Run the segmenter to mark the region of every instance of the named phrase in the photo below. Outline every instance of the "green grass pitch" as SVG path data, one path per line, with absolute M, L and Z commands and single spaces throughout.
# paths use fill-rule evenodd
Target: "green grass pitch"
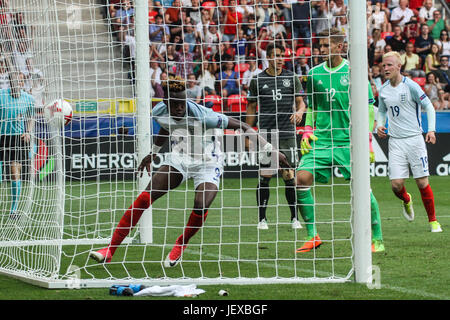
M 192 204 L 192 185 L 180 188 L 155 203 L 153 211 L 154 235 L 154 244 L 147 246 L 124 246 L 118 249 L 113 261 L 122 262 L 106 267 L 87 261 L 87 252 L 92 248 L 98 248 L 102 245 L 66 247 L 62 260 L 62 271 L 71 263 L 81 266 L 88 265 L 82 277 L 113 275 L 124 278 L 128 273 L 135 277 L 198 277 L 202 274 L 209 277 L 225 276 L 232 277 L 239 275 L 246 277 L 260 276 L 345 277 L 351 268 L 350 247 L 351 226 L 348 213 L 350 207 L 349 186 L 342 179 L 335 179 L 333 188 L 329 185 L 319 185 L 316 189 L 318 230 L 325 244 L 314 252 L 301 255 L 295 253 L 295 249 L 301 245 L 306 233 L 305 228 L 295 231 L 290 228 L 289 213 L 282 188 L 272 190 L 268 211 L 269 231 L 256 230 L 257 212 L 255 205 L 255 193 L 256 179 L 226 179 L 210 211 L 204 228 L 192 239 L 184 257 L 182 265 L 166 271 L 158 261 L 165 257 L 177 237 L 181 233 Z M 425 211 L 421 202 L 419 192 L 412 178 L 406 183 L 407 190 L 412 194 L 415 206 L 416 218 L 411 224 L 402 217 L 400 201 L 393 195 L 387 178 L 372 178 L 372 188 L 380 206 L 386 252 L 372 255 L 373 264 L 380 270 L 381 289 L 371 289 L 351 281 L 341 284 L 226 285 L 230 297 L 218 297 L 217 293 L 224 285 L 201 285 L 207 291 L 196 299 L 282 299 L 450 299 L 449 287 L 441 284 L 450 283 L 448 248 L 450 217 L 449 206 L 450 194 L 447 177 L 431 177 L 430 182 L 434 192 L 437 216 L 445 232 L 438 234 L 430 234 Z M 5 276 L 0 276 L 0 287 L 8 288 L 8 296 L 1 299 L 127 299 L 109 296 L 107 289 L 51 290 L 42 289 Z M 98 218 L 93 198 L 87 202 L 85 223 L 87 227 L 82 231 L 101 235 L 109 226 L 110 222 L 106 217 L 102 224 L 105 229 L 90 229 L 91 222 Z M 132 192 L 116 193 L 116 200 L 106 197 L 102 206 L 107 207 L 114 201 L 113 207 L 122 208 L 127 207 L 136 195 Z M 95 184 L 83 187 L 85 192 L 95 194 Z M 78 217 L 66 217 L 66 223 L 79 223 Z M 123 209 L 115 211 L 117 219 L 122 215 Z M 127 190 L 126 183 L 121 183 L 118 189 Z M 277 180 L 272 178 L 271 186 L 275 187 Z M 81 204 L 73 203 L 73 212 Z M 80 253 L 72 260 L 71 254 L 75 252 Z M 143 260 L 147 262 L 142 264 L 130 263 Z M 169 214 L 165 214 L 167 206 L 171 208 Z M 141 299 L 170 299 L 149 297 Z M 64 231 L 75 232 L 68 227 Z M 71 192 L 77 192 L 76 185 Z

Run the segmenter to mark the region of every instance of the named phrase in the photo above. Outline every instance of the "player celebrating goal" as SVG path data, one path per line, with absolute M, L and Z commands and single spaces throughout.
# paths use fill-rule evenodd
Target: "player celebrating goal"
M 322 242 L 316 229 L 315 222 L 315 216 L 314 199 L 311 192 L 311 187 L 314 180 L 323 183 L 327 183 L 331 174 L 331 167 L 337 166 L 346 180 L 350 179 L 351 175 L 350 146 L 349 72 L 349 62 L 341 56 L 345 37 L 336 27 L 319 33 L 319 41 L 321 54 L 326 61 L 310 70 L 307 83 L 308 105 L 305 126 L 305 132 L 302 137 L 301 146 L 302 159 L 297 169 L 297 196 L 300 212 L 306 224 L 308 240 L 297 252 L 302 253 L 308 252 L 320 246 Z M 380 214 L 378 204 L 372 192 L 370 192 L 371 206 L 372 252 L 381 252 L 385 250 L 382 237 Z M 373 128 L 374 123 L 373 106 L 373 96 L 370 84 L 368 84 L 369 96 L 368 104 L 370 117 L 369 122 L 369 128 Z M 315 124 L 317 129 L 313 130 Z
M 409 167 L 418 187 L 428 216 L 431 232 L 442 232 L 442 228 L 436 219 L 433 193 L 429 183 L 428 159 L 426 146 L 422 135 L 421 116 L 421 107 L 426 111 L 428 122 L 428 131 L 425 138 L 425 142 L 434 144 L 436 140 L 435 133 L 435 111 L 430 100 L 417 83 L 401 75 L 401 62 L 400 55 L 396 52 L 389 52 L 383 56 L 383 66 L 387 82 L 380 88 L 379 104 L 377 120 L 377 133 L 380 138 L 386 138 L 389 134 L 389 176 L 394 194 L 402 200 L 404 217 L 409 221 L 415 220 L 411 194 L 407 193 L 404 183 L 409 176 Z M 388 119 L 389 125 L 388 135 L 386 133 L 386 118 Z
M 285 48 L 280 44 L 271 42 L 266 49 L 269 62 L 269 67 L 251 80 L 248 99 L 249 103 L 247 107 L 246 123 L 254 127 L 257 118 L 260 132 L 266 132 L 268 140 L 274 144 L 273 138 L 277 139 L 279 151 L 285 154 L 291 166 L 295 168 L 297 157 L 296 129 L 295 125 L 301 122 L 305 109 L 305 105 L 301 96 L 303 90 L 299 78 L 293 73 L 283 69 Z M 268 229 L 266 218 L 267 205 L 270 195 L 269 182 L 275 173 L 270 164 L 260 164 L 260 179 L 257 189 L 257 199 L 259 214 L 258 229 Z M 293 169 L 281 168 L 281 172 L 285 185 L 285 196 L 291 212 L 291 225 L 294 230 L 302 227 L 297 218 L 296 193 L 295 186 L 295 173 Z M 258 113 L 255 117 L 257 104 L 259 108 Z
M 223 170 L 223 160 L 218 139 L 213 130 L 228 129 L 241 129 L 245 135 L 255 136 L 256 132 L 248 125 L 235 119 L 219 113 L 186 99 L 186 93 L 185 82 L 179 77 L 168 80 L 168 106 L 163 102 L 158 103 L 152 111 L 153 117 L 161 126 L 160 130 L 153 143 L 152 152 L 143 159 L 138 168 L 141 175 L 145 168 L 150 174 L 151 164 L 164 143 L 171 137 L 171 151 L 151 180 L 145 190 L 141 193 L 122 217 L 112 236 L 109 246 L 98 251 L 91 251 L 89 256 L 99 262 L 110 262 L 117 248 L 137 223 L 145 210 L 155 201 L 171 190 L 177 187 L 188 178 L 193 178 L 195 190 L 194 206 L 183 233 L 177 239 L 175 245 L 164 261 L 164 267 L 173 267 L 177 265 L 190 239 L 203 225 L 208 213 L 209 208 L 217 194 L 221 175 Z M 280 164 L 290 167 L 285 157 L 282 153 L 278 153 Z M 259 143 L 262 148 L 271 146 L 266 140 L 258 136 Z M 270 157 L 268 152 L 265 156 Z

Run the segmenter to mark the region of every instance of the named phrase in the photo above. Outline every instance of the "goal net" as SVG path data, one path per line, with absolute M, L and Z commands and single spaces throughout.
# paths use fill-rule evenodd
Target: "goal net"
M 284 69 L 294 72 L 306 90 L 307 72 L 322 60 L 318 47 L 317 32 L 335 26 L 348 33 L 348 8 L 332 9 L 327 1 L 311 1 L 307 11 L 287 1 L 273 4 L 267 0 L 170 1 L 114 0 L 0 0 L 1 72 L 0 120 L 2 143 L 0 173 L 0 272 L 49 288 L 105 287 L 122 283 L 163 284 L 197 283 L 201 284 L 232 283 L 346 282 L 352 279 L 355 263 L 355 240 L 352 187 L 337 169 L 333 170 L 329 184 L 313 184 L 312 192 L 315 202 L 315 223 L 323 243 L 320 249 L 304 253 L 295 253 L 307 237 L 305 221 L 296 213 L 302 227 L 294 230 L 285 193 L 286 186 L 281 175 L 275 173 L 269 184 L 270 195 L 266 212 L 268 230 L 260 229 L 256 190 L 261 176 L 258 153 L 245 148 L 245 142 L 239 132 L 227 130 L 219 137 L 224 154 L 224 168 L 217 195 L 208 211 L 208 217 L 184 250 L 181 262 L 174 268 L 164 268 L 164 260 L 185 228 L 193 208 L 195 191 L 193 180 L 187 180 L 153 203 L 116 251 L 110 263 L 99 263 L 89 258 L 89 253 L 107 246 L 122 216 L 151 179 L 139 177 L 137 170 L 144 151 L 151 150 L 151 138 L 160 128 L 151 115 L 151 109 L 165 97 L 164 81 L 171 76 L 179 76 L 186 80 L 188 98 L 215 111 L 245 122 L 250 80 L 269 66 L 266 47 L 278 40 L 284 45 Z M 52 127 L 43 116 L 42 110 L 50 101 L 61 98 L 70 101 L 74 111 L 71 123 L 61 129 Z M 164 146 L 152 167 L 154 173 L 166 158 L 169 146 Z M 297 125 L 296 143 L 298 148 L 305 120 Z M 138 18 L 141 8 L 148 9 L 148 21 Z M 23 131 L 6 131 L 14 121 Z M 14 86 L 19 87 L 19 98 L 12 98 Z M 304 92 L 303 97 L 306 103 L 311 92 Z M 11 112 L 13 106 L 27 111 Z M 300 149 L 290 150 L 298 158 Z M 323 2 L 328 12 L 320 11 Z

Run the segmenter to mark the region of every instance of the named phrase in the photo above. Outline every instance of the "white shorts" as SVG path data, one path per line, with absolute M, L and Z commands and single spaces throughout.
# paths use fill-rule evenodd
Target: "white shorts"
M 409 170 L 410 168 L 414 179 L 429 176 L 428 159 L 426 146 L 422 135 L 418 135 L 411 137 L 398 139 L 390 137 L 389 140 L 389 177 L 391 180 L 396 179 L 404 179 L 409 178 Z
M 172 167 L 179 171 L 183 176 L 183 182 L 188 179 L 192 178 L 194 181 L 194 190 L 201 184 L 206 183 L 210 183 L 215 184 L 219 189 L 220 183 L 220 179 L 223 172 L 223 159 L 218 157 L 217 161 L 205 162 L 197 163 L 193 163 L 173 153 L 168 153 L 170 154 L 166 154 L 165 159 L 161 165 L 167 165 Z

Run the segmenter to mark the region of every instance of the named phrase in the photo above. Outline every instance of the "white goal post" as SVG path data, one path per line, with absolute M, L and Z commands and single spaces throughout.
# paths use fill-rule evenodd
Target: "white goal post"
M 220 187 L 204 225 L 192 239 L 178 267 L 167 269 L 162 262 L 184 229 L 192 209 L 194 191 L 192 182 L 186 181 L 153 204 L 117 250 L 111 263 L 97 263 L 89 258 L 89 252 L 106 246 L 122 216 L 151 179 L 145 171 L 142 179 L 137 176 L 137 165 L 150 152 L 152 137 L 157 129 L 151 113 L 152 107 L 162 99 L 153 85 L 151 63 L 161 56 L 168 60 L 158 62 L 177 67 L 178 60 L 167 58 L 173 49 L 185 54 L 183 46 L 175 36 L 157 44 L 149 40 L 149 26 L 155 23 L 147 0 L 130 1 L 131 11 L 119 11 L 120 7 L 107 0 L 0 0 L 1 80 L 0 99 L 10 88 L 8 74 L 15 70 L 21 77 L 20 87 L 34 100 L 33 110 L 19 117 L 31 135 L 28 146 L 10 146 L 16 151 L 0 159 L 0 273 L 46 288 L 86 288 L 135 283 L 147 285 L 200 284 L 339 283 L 351 281 L 370 283 L 372 279 L 371 238 L 369 195 L 370 185 L 367 136 L 368 128 L 368 108 L 351 108 L 352 178 L 348 183 L 336 171 L 328 185 L 314 184 L 317 227 L 324 243 L 322 247 L 307 254 L 296 254 L 295 250 L 302 245 L 306 236 L 305 228 L 292 230 L 282 179 L 276 176 L 270 181 L 271 195 L 267 211 L 269 230 L 258 230 L 258 209 L 255 196 L 258 177 L 257 157 L 246 151 L 236 132 L 225 131 L 222 142 L 228 146 L 235 143 L 234 149 L 225 154 L 225 172 L 220 179 Z M 351 106 L 367 105 L 367 58 L 366 5 L 364 1 L 349 1 L 348 16 Z M 52 128 L 42 116 L 42 106 L 59 97 L 70 102 L 74 110 L 73 122 L 61 130 Z M 232 1 L 193 1 L 181 1 L 183 11 L 207 15 L 218 19 L 219 31 L 228 26 L 220 10 Z M 206 64 L 219 74 L 226 69 L 225 60 L 215 61 L 206 57 L 216 46 L 199 36 L 196 43 L 203 51 L 194 63 L 193 73 L 205 75 Z M 208 95 L 213 109 L 242 120 L 246 111 L 232 109 L 232 98 L 223 96 L 223 86 L 216 78 L 217 92 Z M 232 61 L 240 84 L 236 95 L 241 109 L 246 93 L 241 66 L 248 68 L 248 56 Z M 308 55 L 292 48 L 291 63 L 303 57 L 311 62 L 315 52 Z M 279 14 L 284 24 L 294 24 L 292 9 Z M 259 41 L 255 38 L 256 62 L 264 64 Z M 0 128 L 13 121 L 1 114 L 6 105 L 0 105 Z M 181 41 L 188 39 L 186 25 L 181 24 Z M 257 34 L 262 30 L 257 19 L 253 23 Z M 250 6 L 255 13 L 260 5 L 255 0 Z M 163 27 L 173 28 L 163 14 Z M 197 32 L 206 32 L 201 23 L 195 25 Z M 196 2 L 201 6 L 199 12 L 190 9 Z M 287 37 L 294 38 L 294 32 L 286 31 Z M 184 56 L 182 62 L 186 68 L 188 63 Z M 201 105 L 207 101 L 203 93 Z M 242 25 L 251 23 L 244 19 Z

